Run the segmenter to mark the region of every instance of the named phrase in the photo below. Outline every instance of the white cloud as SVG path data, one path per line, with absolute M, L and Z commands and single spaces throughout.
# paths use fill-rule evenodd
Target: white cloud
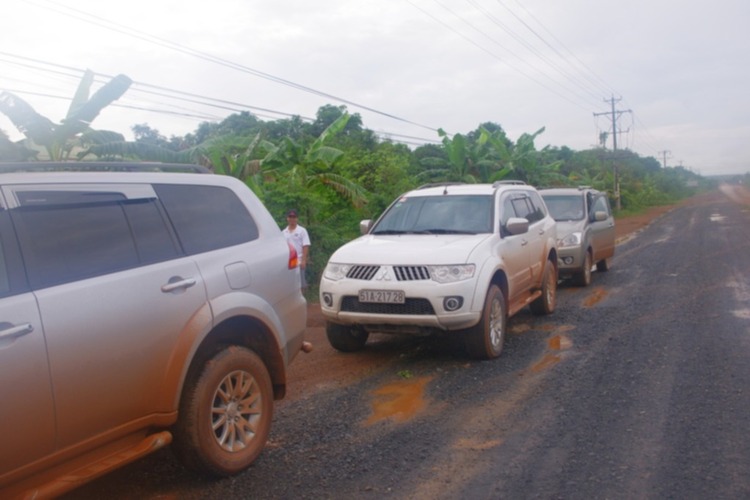
M 643 155 L 655 156 L 668 149 L 675 160 L 704 174 L 747 171 L 750 154 L 745 146 L 749 103 L 744 94 L 749 82 L 745 61 L 750 44 L 745 25 L 750 16 L 750 5 L 744 0 L 719 0 L 710 5 L 696 0 L 569 1 L 543 0 L 377 0 L 364 1 L 251 0 L 175 1 L 111 3 L 94 0 L 18 0 L 4 7 L 4 28 L 0 33 L 2 51 L 22 59 L 0 54 L 0 89 L 16 91 L 45 115 L 59 121 L 68 107 L 64 101 L 30 93 L 71 97 L 78 82 L 74 75 L 58 75 L 29 58 L 110 75 L 123 73 L 144 84 L 310 117 L 322 105 L 339 103 L 166 47 L 171 42 L 420 124 L 466 134 L 487 120 L 503 125 L 511 138 L 546 127 L 536 144 L 585 149 L 597 142 L 598 127 L 607 127 L 611 120 L 593 115 L 610 110 L 605 99 L 622 97 L 617 109 L 634 111 L 635 121 L 623 114 L 621 130 L 631 130 L 621 142 Z M 206 117 L 219 119 L 233 112 L 141 93 L 142 85 L 135 85 L 119 103 L 198 116 L 191 117 L 114 107 L 107 108 L 93 125 L 129 134 L 132 124 L 147 123 L 167 136 L 189 133 Z M 349 105 L 350 111 L 361 113 L 367 128 L 436 139 L 431 131 Z M 106 21 L 112 21 L 167 42 L 125 35 Z M 0 116 L 0 129 L 16 134 L 8 120 Z M 84 23 L 85 13 L 100 17 Z

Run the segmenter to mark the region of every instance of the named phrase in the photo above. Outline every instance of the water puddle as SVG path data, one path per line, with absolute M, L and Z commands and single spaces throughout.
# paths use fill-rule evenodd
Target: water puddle
M 482 440 L 470 439 L 463 438 L 458 440 L 453 446 L 454 449 L 465 449 L 478 451 L 485 450 L 493 448 L 498 447 L 503 444 L 503 440 L 497 439 L 486 441 Z
M 379 421 L 389 418 L 399 422 L 407 421 L 426 407 L 426 401 L 424 397 L 424 391 L 427 384 L 433 377 L 421 377 L 408 380 L 400 380 L 383 386 L 373 391 L 372 413 L 364 425 L 370 425 Z
M 727 217 L 720 214 L 711 214 L 709 218 L 711 222 L 723 222 L 726 218 Z
M 588 296 L 584 299 L 583 304 L 584 307 L 591 307 L 595 305 L 605 298 L 606 298 L 607 294 L 606 290 L 601 287 L 595 287 Z
M 508 329 L 508 333 L 515 335 L 519 335 L 526 332 L 531 330 L 531 326 L 526 323 L 521 323 L 517 324 L 512 324 Z

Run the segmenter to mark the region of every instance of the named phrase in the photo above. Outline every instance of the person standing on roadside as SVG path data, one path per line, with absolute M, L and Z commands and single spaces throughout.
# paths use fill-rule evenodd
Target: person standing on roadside
M 282 231 L 288 242 L 292 244 L 297 251 L 301 280 L 301 288 L 304 293 L 308 285 L 306 279 L 305 272 L 308 260 L 309 248 L 311 244 L 307 230 L 298 224 L 298 215 L 296 210 L 289 210 L 286 215 L 287 219 L 287 227 Z

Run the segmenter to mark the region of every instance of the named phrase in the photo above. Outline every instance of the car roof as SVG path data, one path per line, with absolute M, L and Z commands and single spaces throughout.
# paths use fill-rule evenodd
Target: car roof
M 574 188 L 552 188 L 540 189 L 539 192 L 542 196 L 547 195 L 579 195 L 584 194 L 590 192 L 594 193 L 598 193 L 599 191 L 595 189 L 584 186 Z
M 535 191 L 535 188 L 519 181 L 508 181 L 504 182 L 500 181 L 492 184 L 486 183 L 477 184 L 463 183 L 450 183 L 452 182 L 430 184 L 422 186 L 403 195 L 411 197 L 420 196 L 457 195 L 493 195 L 496 191 L 501 190 L 518 189 L 522 190 Z

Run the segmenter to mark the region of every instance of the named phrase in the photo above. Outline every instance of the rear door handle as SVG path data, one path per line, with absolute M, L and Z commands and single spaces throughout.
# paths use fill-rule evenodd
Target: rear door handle
M 196 280 L 193 278 L 187 278 L 185 279 L 179 279 L 176 281 L 171 281 L 161 287 L 161 292 L 167 293 L 182 289 L 183 290 L 191 287 L 196 284 Z
M 33 332 L 34 328 L 30 323 L 14 326 L 1 330 L 0 331 L 0 339 L 14 338 Z

